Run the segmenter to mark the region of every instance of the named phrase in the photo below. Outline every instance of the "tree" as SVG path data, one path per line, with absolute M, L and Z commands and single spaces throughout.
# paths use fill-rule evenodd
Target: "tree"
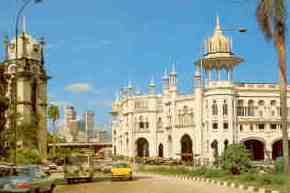
M 51 104 L 48 109 L 48 118 L 52 120 L 53 126 L 53 156 L 55 156 L 55 139 L 56 125 L 56 121 L 60 118 L 59 107 L 57 105 Z
M 286 8 L 287 8 L 286 4 L 286 0 L 259 0 L 258 6 L 256 10 L 256 14 L 258 23 L 267 40 L 272 40 L 276 48 L 278 56 L 279 72 L 280 101 L 281 115 L 281 122 L 283 143 L 284 171 L 285 174 L 290 175 L 289 156 L 288 142 L 287 121 L 287 84 L 288 86 L 287 77 L 286 52 L 285 40 L 286 32 L 286 25 L 287 13 Z
M 227 148 L 223 153 L 221 157 L 222 161 L 222 165 L 223 169 L 230 171 L 233 175 L 238 175 L 243 171 L 248 169 L 251 167 L 250 162 L 250 154 L 246 148 L 243 144 L 232 144 L 227 147 Z

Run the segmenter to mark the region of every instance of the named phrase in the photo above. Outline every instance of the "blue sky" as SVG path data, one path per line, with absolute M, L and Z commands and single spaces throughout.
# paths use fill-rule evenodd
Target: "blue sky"
M 248 28 L 248 33 L 227 32 L 233 39 L 234 52 L 244 57 L 246 61 L 235 69 L 235 81 L 275 82 L 277 78 L 277 65 L 275 49 L 271 43 L 267 43 L 260 32 L 256 22 L 255 11 L 257 1 L 249 0 L 150 0 L 143 1 L 125 0 L 60 0 L 44 0 L 42 4 L 30 6 L 25 13 L 27 20 L 27 30 L 35 37 L 45 37 L 47 43 L 46 60 L 48 72 L 53 78 L 49 83 L 48 91 L 50 101 L 55 101 L 61 104 L 72 104 L 76 106 L 78 112 L 92 110 L 96 112 L 96 121 L 100 123 L 108 123 L 109 119 L 110 104 L 119 88 L 125 86 L 130 79 L 139 89 L 146 91 L 146 86 L 153 75 L 158 84 L 165 68 L 171 66 L 169 61 L 170 55 L 177 60 L 176 68 L 178 73 L 179 87 L 182 92 L 189 93 L 192 89 L 192 79 L 194 72 L 193 61 L 198 59 L 201 53 L 202 42 L 207 37 L 211 36 L 215 26 L 215 16 L 220 15 L 222 28 L 233 28 L 241 26 Z M 1 0 L 0 13 L 0 39 L 2 43 L 4 34 L 13 35 L 13 30 L 15 14 L 23 0 Z M 2 58 L 4 50 L 0 50 Z

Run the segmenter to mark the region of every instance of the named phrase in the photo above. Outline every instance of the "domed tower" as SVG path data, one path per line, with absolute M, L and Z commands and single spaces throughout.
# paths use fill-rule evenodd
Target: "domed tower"
M 195 62 L 195 76 L 194 74 L 195 87 L 194 91 L 195 97 L 195 106 L 197 110 L 195 118 L 196 132 L 195 130 L 197 149 L 197 154 L 203 155 L 206 157 L 210 157 L 213 161 L 215 152 L 219 154 L 222 154 L 224 141 L 226 140 L 230 143 L 234 142 L 234 137 L 236 132 L 235 119 L 235 92 L 233 80 L 233 71 L 235 66 L 243 62 L 243 59 L 235 55 L 232 51 L 232 43 L 231 39 L 225 36 L 220 25 L 219 17 L 217 17 L 215 30 L 212 36 L 204 42 L 205 52 L 201 59 Z M 217 145 L 216 149 L 212 149 L 210 145 L 215 139 L 218 145 Z M 204 89 L 205 86 L 208 89 Z
M 216 21 L 216 25 L 215 30 L 213 36 L 206 40 L 205 39 L 204 45 L 205 53 L 203 57 L 195 63 L 197 71 L 196 72 L 199 76 L 200 68 L 204 69 L 206 73 L 206 77 L 209 84 L 211 80 L 212 81 L 233 81 L 233 71 L 235 66 L 243 62 L 243 59 L 235 55 L 232 51 L 232 40 L 224 35 L 222 29 L 220 25 L 219 17 L 217 15 Z M 227 75 L 226 77 L 221 77 L 221 73 L 222 69 L 226 71 Z M 216 76 L 213 76 L 213 72 L 216 72 Z
M 10 78 L 9 83 L 10 90 L 8 94 L 11 100 L 15 100 L 13 96 L 16 91 L 16 110 L 21 116 L 21 118 L 17 119 L 17 123 L 24 122 L 29 124 L 34 121 L 38 126 L 39 131 L 38 134 L 39 146 L 41 154 L 46 158 L 47 146 L 47 82 L 49 78 L 47 75 L 44 65 L 44 39 L 36 40 L 26 32 L 25 20 L 22 20 L 22 31 L 19 36 L 6 43 L 6 54 L 4 63 L 5 67 L 5 73 L 8 74 Z

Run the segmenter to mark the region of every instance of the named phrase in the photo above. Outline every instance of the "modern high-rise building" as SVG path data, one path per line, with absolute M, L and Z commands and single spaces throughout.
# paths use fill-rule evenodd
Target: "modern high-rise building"
M 82 116 L 82 121 L 83 129 L 87 136 L 89 138 L 93 137 L 92 134 L 93 136 L 93 131 L 95 127 L 95 113 L 91 111 L 86 111 L 88 112 L 84 112 Z
M 70 127 L 70 123 L 72 120 L 76 120 L 77 113 L 76 112 L 74 106 L 68 105 L 67 105 L 64 110 L 64 126 L 69 128 Z

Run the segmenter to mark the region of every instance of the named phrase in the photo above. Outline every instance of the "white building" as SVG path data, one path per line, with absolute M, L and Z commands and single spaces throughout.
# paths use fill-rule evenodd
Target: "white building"
M 237 64 L 243 63 L 243 59 L 235 55 L 232 51 L 232 40 L 224 36 L 217 17 L 217 23 L 213 36 L 205 41 L 205 53 L 202 58 L 194 62 L 195 68 L 193 91 L 187 95 L 180 94 L 177 85 L 177 74 L 174 67 L 169 74 L 165 73 L 162 79 L 163 87 L 161 95 L 155 92 L 155 84 L 152 80 L 148 86 L 149 93 L 145 95 L 136 94 L 131 85 L 121 90 L 121 94 L 112 105 L 112 133 L 113 153 L 126 156 L 140 156 L 161 157 L 188 160 L 194 159 L 204 162 L 213 161 L 215 154 L 220 155 L 229 143 L 244 143 L 251 152 L 253 160 L 263 160 L 274 159 L 282 153 L 281 133 L 280 125 L 279 88 L 277 84 L 263 83 L 238 83 L 234 82 L 233 72 Z

